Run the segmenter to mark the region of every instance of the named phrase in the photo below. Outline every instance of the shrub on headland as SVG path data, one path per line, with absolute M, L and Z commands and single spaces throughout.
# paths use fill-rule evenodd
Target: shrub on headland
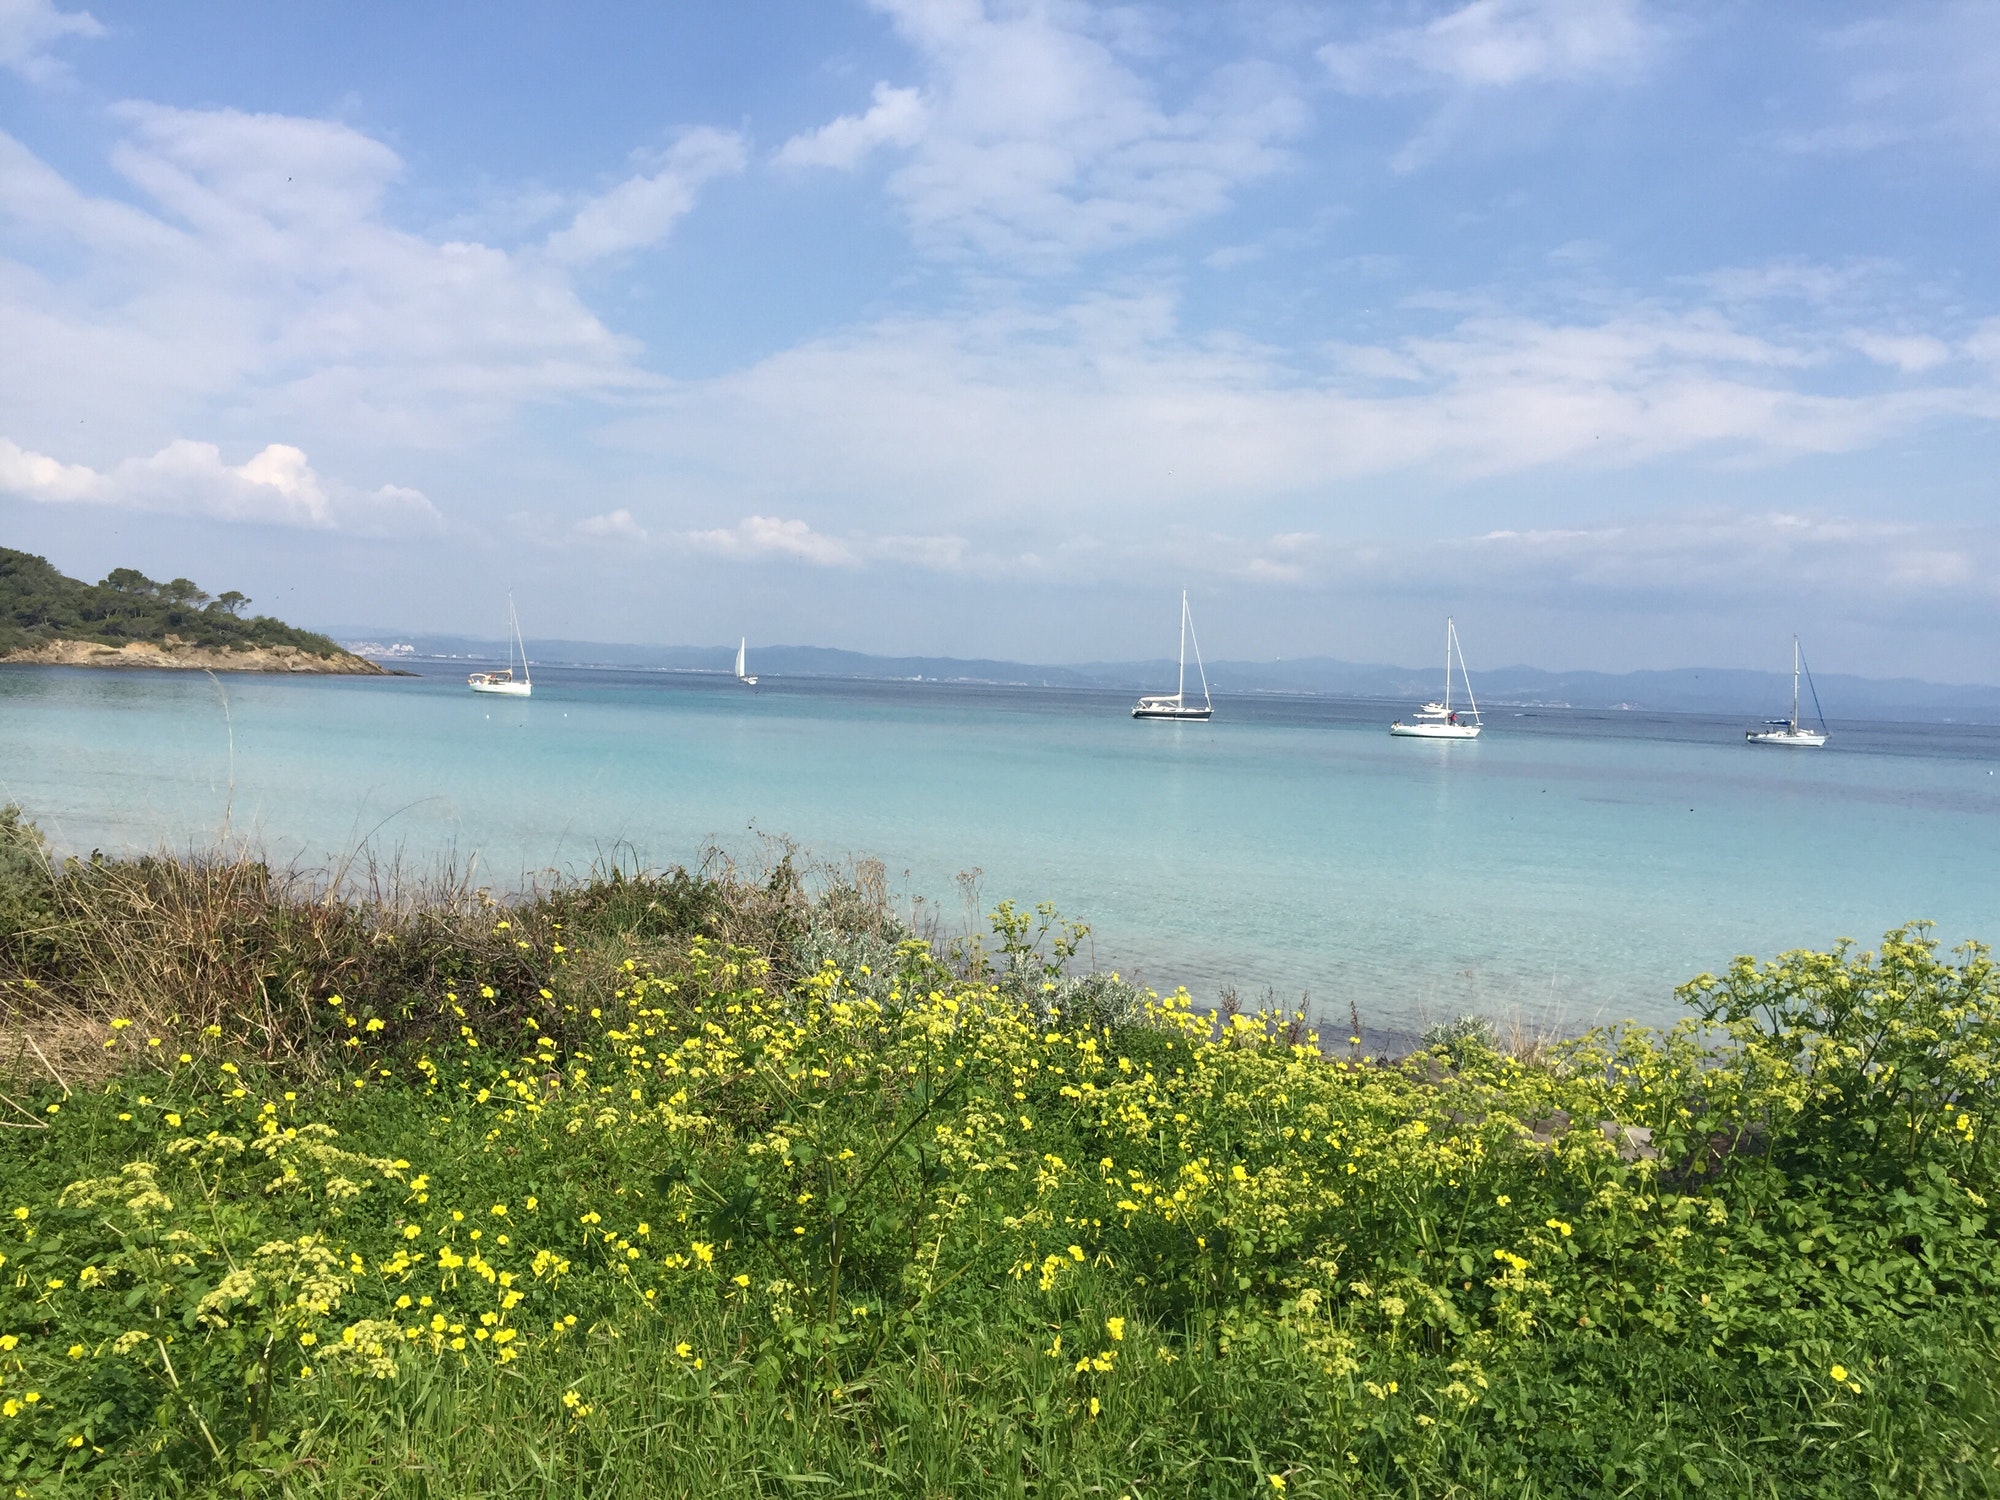
M 1217 1016 L 1065 969 L 1080 933 L 1003 904 L 988 945 L 933 946 L 899 927 L 867 878 L 809 895 L 787 862 L 767 880 L 619 876 L 504 905 L 463 895 L 428 906 L 347 900 L 240 871 L 156 861 L 58 874 L 52 946 L 8 949 L 11 1014 L 48 1004 L 94 1020 L 95 1069 L 6 1085 L 13 1126 L 0 1173 L 0 1472 L 16 1484 L 125 1495 L 229 1490 L 294 1494 L 1694 1494 L 1963 1494 L 2000 1490 L 2000 1243 L 1989 1208 L 2000 1160 L 1986 1105 L 2000 1042 L 2000 983 L 1983 949 L 1942 956 L 1921 927 L 1891 933 L 1877 953 L 1795 954 L 1693 982 L 1687 1023 L 1595 1032 L 1522 1059 L 1462 1036 L 1395 1064 L 1322 1054 L 1293 1015 Z M 170 957 L 83 958 L 118 931 Z M 175 950 L 160 912 L 208 913 Z

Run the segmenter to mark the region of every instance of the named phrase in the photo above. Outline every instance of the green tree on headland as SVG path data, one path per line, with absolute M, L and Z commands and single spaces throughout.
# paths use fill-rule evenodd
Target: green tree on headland
M 225 649 L 289 646 L 319 658 L 339 654 L 341 647 L 323 635 L 295 628 L 269 616 L 241 617 L 250 598 L 233 589 L 212 597 L 194 581 L 183 577 L 161 583 L 130 567 L 115 568 L 95 586 L 63 575 L 41 556 L 0 547 L 0 655 L 61 640 L 84 641 L 117 647 L 132 642 L 166 643 L 169 637 L 200 648 Z

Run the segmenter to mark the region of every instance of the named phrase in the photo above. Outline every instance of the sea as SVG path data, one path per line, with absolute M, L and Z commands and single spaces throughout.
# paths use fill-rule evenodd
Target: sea
M 447 870 L 504 894 L 616 866 L 762 869 L 786 854 L 822 880 L 879 860 L 905 919 L 943 939 L 977 929 L 1000 899 L 1052 906 L 1090 929 L 1081 960 L 1165 992 L 1183 986 L 1202 1004 L 1305 1006 L 1330 1029 L 1404 1034 L 1472 1011 L 1534 1036 L 1622 1020 L 1664 1025 L 1686 1012 L 1675 987 L 1734 958 L 1853 940 L 1865 947 L 1902 922 L 1927 918 L 1946 945 L 2000 934 L 2000 726 L 1832 721 L 1832 743 L 1818 752 L 1747 746 L 1738 719 L 1489 704 L 1484 735 L 1473 743 L 1391 739 L 1386 725 L 1414 705 L 1306 696 L 1219 696 L 1209 724 L 1133 721 L 1128 693 L 948 683 L 766 678 L 753 688 L 707 673 L 538 667 L 529 701 L 469 693 L 462 663 L 417 663 L 414 676 L 354 679 L 47 668 L 0 668 L 0 785 L 65 853 L 254 849 L 274 863 L 314 872 L 430 879 Z

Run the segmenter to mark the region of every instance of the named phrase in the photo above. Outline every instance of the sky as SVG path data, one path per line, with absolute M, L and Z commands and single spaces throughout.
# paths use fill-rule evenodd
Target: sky
M 93 580 L 118 565 L 250 594 L 258 611 L 349 630 L 500 634 L 511 588 L 529 636 L 699 645 L 734 640 L 1061 662 L 1171 655 L 1184 588 L 1209 657 L 1429 661 L 1454 615 L 1471 663 L 1577 669 L 1788 665 L 1795 630 L 1818 670 L 2000 683 L 2000 5 L 1719 0 L 1203 0 L 1161 5 L 1034 0 L 714 0 L 669 6 L 514 0 L 0 1 L 0 539 Z

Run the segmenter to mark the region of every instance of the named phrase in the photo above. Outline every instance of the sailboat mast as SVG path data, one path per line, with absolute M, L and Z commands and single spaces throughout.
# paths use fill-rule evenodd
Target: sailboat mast
M 1180 642 L 1179 671 L 1176 700 L 1184 700 L 1185 686 L 1185 665 L 1188 624 L 1188 611 L 1187 594 L 1183 590 Z
M 1795 634 L 1794 647 L 1794 683 L 1793 702 L 1790 723 L 1792 733 L 1799 733 L 1799 694 L 1800 662 L 1801 656 L 1799 639 Z
M 1448 716 L 1451 708 L 1451 669 L 1455 636 L 1455 626 L 1451 617 L 1447 619 L 1447 652 L 1444 670 L 1444 685 L 1443 706 Z

